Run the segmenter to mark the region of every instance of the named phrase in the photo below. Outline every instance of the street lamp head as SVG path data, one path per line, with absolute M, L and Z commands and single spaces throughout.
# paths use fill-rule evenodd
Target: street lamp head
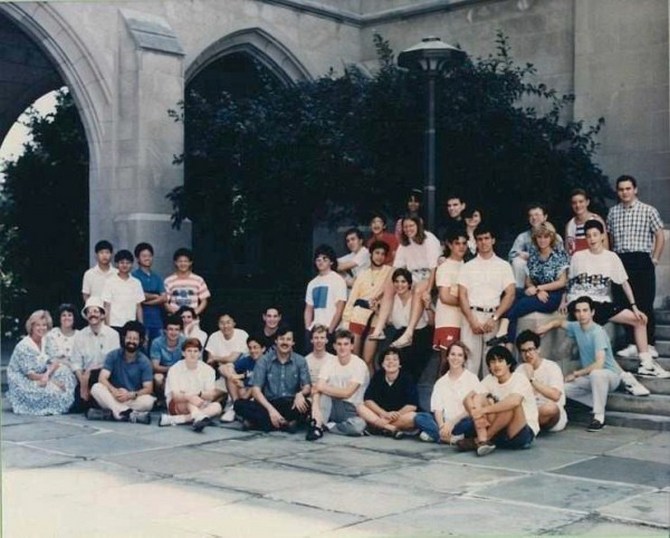
M 439 37 L 431 36 L 422 39 L 421 42 L 401 52 L 398 57 L 398 66 L 410 69 L 419 69 L 428 74 L 435 74 L 442 70 L 447 63 L 454 63 L 463 59 L 467 55 L 464 51 L 456 47 L 442 41 Z

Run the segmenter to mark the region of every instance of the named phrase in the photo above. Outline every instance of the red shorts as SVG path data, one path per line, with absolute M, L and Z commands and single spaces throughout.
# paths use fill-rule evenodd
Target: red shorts
M 460 328 L 450 327 L 440 327 L 434 329 L 433 338 L 433 347 L 436 348 L 440 346 L 448 347 L 451 343 L 460 340 L 460 335 L 461 333 Z
M 168 405 L 168 413 L 171 415 L 178 415 L 182 413 L 177 412 L 177 405 L 175 401 L 171 399 Z

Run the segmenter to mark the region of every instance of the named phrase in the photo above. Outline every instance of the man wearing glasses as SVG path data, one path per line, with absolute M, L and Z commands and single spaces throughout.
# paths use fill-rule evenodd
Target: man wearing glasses
M 539 352 L 540 342 L 540 336 L 533 331 L 525 330 L 519 334 L 516 340 L 516 346 L 523 364 L 517 369 L 528 377 L 534 392 L 539 414 L 539 424 L 541 430 L 554 432 L 563 430 L 566 426 L 568 421 L 567 414 L 565 410 L 565 396 L 563 375 L 561 369 L 555 362 L 541 357 Z

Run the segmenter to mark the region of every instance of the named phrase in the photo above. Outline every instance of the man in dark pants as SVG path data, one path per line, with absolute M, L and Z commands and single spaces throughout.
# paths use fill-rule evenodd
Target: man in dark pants
M 638 307 L 648 318 L 647 331 L 649 350 L 654 358 L 659 354 L 653 346 L 655 339 L 655 322 L 653 304 L 656 291 L 655 267 L 661 257 L 664 246 L 663 222 L 657 209 L 640 201 L 637 196 L 638 192 L 636 179 L 628 175 L 621 175 L 616 182 L 616 189 L 619 203 L 610 209 L 607 220 L 612 248 L 622 261 L 637 301 Z M 633 343 L 617 354 L 624 356 L 636 356 L 638 351 Z
M 245 426 L 265 431 L 278 430 L 295 431 L 298 421 L 307 417 L 310 407 L 307 398 L 311 389 L 309 372 L 305 358 L 293 351 L 294 339 L 292 330 L 286 326 L 278 328 L 275 347 L 257 361 L 252 377 L 252 400 L 237 400 L 234 405 L 235 413 L 243 418 Z

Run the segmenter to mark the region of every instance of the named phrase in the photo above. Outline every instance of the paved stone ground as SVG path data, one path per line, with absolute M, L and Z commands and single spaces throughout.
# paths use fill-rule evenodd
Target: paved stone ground
M 4 537 L 150 537 L 339 536 L 532 535 L 666 536 L 670 528 L 670 434 L 612 427 L 597 433 L 586 433 L 581 426 L 570 427 L 564 432 L 538 439 L 533 449 L 519 453 L 499 451 L 483 458 L 411 439 L 397 440 L 376 437 L 346 438 L 330 435 L 315 443 L 305 442 L 303 435 L 246 433 L 233 426 L 210 427 L 198 435 L 186 427 L 163 427 L 86 421 L 83 416 L 19 417 L 9 412 L 5 401 L 2 416 L 2 528 Z

